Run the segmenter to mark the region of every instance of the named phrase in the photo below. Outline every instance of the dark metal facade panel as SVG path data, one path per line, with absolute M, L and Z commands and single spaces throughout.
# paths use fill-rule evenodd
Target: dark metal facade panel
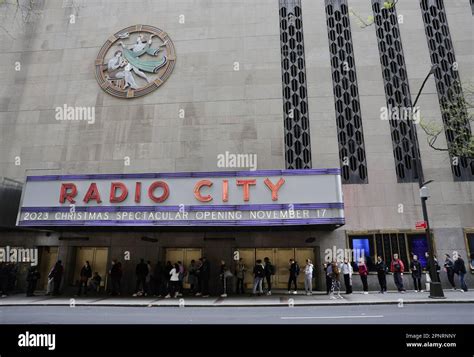
M 447 142 L 449 147 L 461 145 L 469 140 L 471 133 L 470 125 L 466 109 L 464 105 L 463 93 L 452 41 L 443 0 L 421 0 L 420 4 L 432 65 L 437 66 L 434 73 L 439 102 L 443 120 Z M 455 181 L 472 181 L 474 178 L 474 160 L 462 157 L 457 158 L 451 157 L 451 165 L 453 176 Z M 452 113 L 457 113 L 462 119 L 458 121 L 454 122 Z
M 413 140 L 417 140 L 416 128 L 412 119 L 413 109 L 403 50 L 396 9 L 395 5 L 390 7 L 384 7 L 385 0 L 372 0 L 375 30 L 378 44 L 387 106 L 385 110 L 388 114 L 397 178 L 398 182 L 416 182 L 418 177 L 415 159 L 417 154 Z
M 280 28 L 281 55 L 282 65 L 283 108 L 284 116 L 285 153 L 286 169 L 308 169 L 312 168 L 311 159 L 310 128 L 309 122 L 308 101 L 306 78 L 306 70 L 304 50 L 303 27 L 301 0 L 279 0 Z
M 325 8 L 326 14 L 333 85 L 340 160 L 342 182 L 346 184 L 363 184 L 368 183 L 366 157 L 358 88 L 354 55 L 347 0 L 325 0 Z

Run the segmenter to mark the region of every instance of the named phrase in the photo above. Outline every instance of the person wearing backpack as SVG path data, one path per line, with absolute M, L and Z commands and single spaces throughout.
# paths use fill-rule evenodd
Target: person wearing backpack
M 265 257 L 264 259 L 265 267 L 264 265 L 265 273 L 265 279 L 267 283 L 267 291 L 266 295 L 270 295 L 272 294 L 271 289 L 272 291 L 272 281 L 271 283 L 272 275 L 276 274 L 275 273 L 275 268 L 268 257 Z
M 421 287 L 421 281 L 422 269 L 421 264 L 418 260 L 418 259 L 417 255 L 413 255 L 413 259 L 411 263 L 410 264 L 410 268 L 412 275 L 413 280 L 414 282 L 414 286 L 415 292 L 421 292 L 423 291 Z
M 256 261 L 256 264 L 253 270 L 254 276 L 253 296 L 257 294 L 257 287 L 259 290 L 259 294 L 258 292 L 259 297 L 262 293 L 263 295 L 262 283 L 265 276 L 265 269 L 262 263 L 262 259 L 261 261 L 260 259 Z
M 312 285 L 313 273 L 314 267 L 310 259 L 306 259 L 306 264 L 304 268 L 305 278 L 304 282 L 306 295 L 312 295 Z
M 397 253 L 396 252 L 393 256 L 393 261 L 392 259 L 390 270 L 393 274 L 394 278 L 394 282 L 399 292 L 404 293 L 405 291 L 403 284 L 403 276 L 404 266 L 403 262 L 399 258 Z
M 299 274 L 300 270 L 299 266 L 295 260 L 290 258 L 289 263 L 290 266 L 289 269 L 288 292 L 288 294 L 297 294 L 297 278 Z M 291 292 L 291 283 L 293 282 L 295 290 Z

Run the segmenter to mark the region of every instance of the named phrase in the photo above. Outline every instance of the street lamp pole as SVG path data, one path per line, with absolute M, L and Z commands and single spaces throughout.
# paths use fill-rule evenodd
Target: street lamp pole
M 421 155 L 417 135 L 413 134 L 414 139 L 413 141 L 415 153 L 414 158 L 418 180 L 421 203 L 424 221 L 426 222 L 426 227 L 425 232 L 429 254 L 428 261 L 430 270 L 429 272 L 431 280 L 430 287 L 430 298 L 436 298 L 440 299 L 445 298 L 441 284 L 438 278 L 435 265 L 433 243 L 431 233 L 426 202 L 429 196 L 426 185 L 433 181 L 432 180 L 424 182 L 423 172 L 421 164 Z M 435 69 L 434 65 L 422 83 L 412 107 L 411 115 L 413 115 L 417 103 L 423 89 L 430 75 L 434 74 Z

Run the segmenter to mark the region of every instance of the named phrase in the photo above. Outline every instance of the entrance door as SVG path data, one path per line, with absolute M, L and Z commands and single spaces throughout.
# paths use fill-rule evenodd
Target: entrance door
M 173 264 L 181 261 L 185 266 L 187 268 L 191 262 L 191 260 L 195 260 L 195 261 L 199 260 L 202 256 L 202 250 L 199 248 L 166 248 L 166 261 L 170 261 Z M 190 286 L 185 279 L 185 281 L 183 284 L 184 288 L 188 289 Z
M 41 254 L 40 255 L 40 265 L 39 263 L 40 279 L 38 285 L 38 290 L 46 290 L 47 288 L 48 277 L 49 273 L 54 265 L 57 261 L 58 257 L 58 246 L 44 247 L 40 247 Z
M 99 276 L 102 278 L 101 283 L 101 287 L 106 285 L 107 276 L 107 271 L 108 247 L 76 247 L 76 257 L 74 273 L 73 282 L 74 283 L 79 279 L 80 275 L 80 270 L 84 265 L 85 261 L 89 261 L 92 269 L 92 273 L 98 272 Z
M 277 248 L 276 251 L 275 265 L 276 269 L 276 273 L 274 279 L 275 284 L 275 288 L 283 289 L 287 289 L 287 286 L 289 278 L 289 260 L 294 257 L 294 248 Z

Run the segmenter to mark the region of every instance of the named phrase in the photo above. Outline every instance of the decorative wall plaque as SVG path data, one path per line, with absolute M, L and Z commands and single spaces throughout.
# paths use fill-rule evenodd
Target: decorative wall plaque
M 166 81 L 172 72 L 176 61 L 175 47 L 167 33 L 156 27 L 145 25 L 134 25 L 121 30 L 109 37 L 101 48 L 95 61 L 96 77 L 102 89 L 111 95 L 121 98 L 134 98 L 143 96 L 155 90 Z

